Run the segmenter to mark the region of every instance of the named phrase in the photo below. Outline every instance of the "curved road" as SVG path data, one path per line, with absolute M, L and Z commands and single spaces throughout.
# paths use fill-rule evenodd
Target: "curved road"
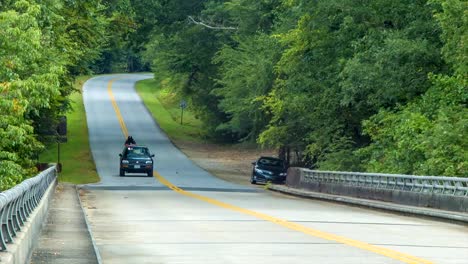
M 99 254 L 103 263 L 267 263 L 334 263 L 468 263 L 468 231 L 464 226 L 319 201 L 302 199 L 263 191 L 263 189 L 236 185 L 214 177 L 191 162 L 184 154 L 174 147 L 152 118 L 133 88 L 136 81 L 153 77 L 145 74 L 122 74 L 95 77 L 86 82 L 83 94 L 87 116 L 92 153 L 101 179 L 101 183 L 84 186 L 81 192 L 82 201 Z M 147 145 L 155 155 L 155 172 L 153 178 L 135 174 L 124 177 L 118 177 L 118 155 L 127 134 L 132 135 L 139 144 Z

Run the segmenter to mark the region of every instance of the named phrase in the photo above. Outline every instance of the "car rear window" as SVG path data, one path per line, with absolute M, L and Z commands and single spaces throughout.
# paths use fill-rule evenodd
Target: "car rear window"
M 283 163 L 284 164 L 282 160 L 274 159 L 263 158 L 259 160 L 258 163 L 262 165 L 269 166 L 279 167 L 283 167 Z

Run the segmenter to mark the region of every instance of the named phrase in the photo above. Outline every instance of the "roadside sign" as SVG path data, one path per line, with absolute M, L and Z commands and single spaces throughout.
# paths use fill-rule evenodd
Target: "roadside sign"
M 187 102 L 185 100 L 181 100 L 180 104 L 180 108 L 185 109 L 187 106 Z

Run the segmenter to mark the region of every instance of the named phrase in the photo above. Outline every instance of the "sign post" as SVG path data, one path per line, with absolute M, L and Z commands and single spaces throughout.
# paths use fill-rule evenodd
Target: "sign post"
M 187 106 L 187 104 L 185 100 L 181 100 L 180 105 L 179 105 L 181 109 L 181 116 L 180 123 L 182 126 L 183 122 L 183 114 L 184 110 Z
M 60 158 L 60 143 L 64 143 L 67 142 L 67 120 L 66 116 L 63 116 L 59 117 L 59 122 L 56 128 L 57 150 L 57 164 L 58 172 L 61 172 L 62 168 L 62 166 Z

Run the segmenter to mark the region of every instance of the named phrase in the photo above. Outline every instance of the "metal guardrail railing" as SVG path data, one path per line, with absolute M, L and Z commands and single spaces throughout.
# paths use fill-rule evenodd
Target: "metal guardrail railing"
M 0 219 L 1 223 L 0 234 L 0 251 L 4 251 L 7 250 L 7 243 L 12 243 L 15 236 L 19 232 L 29 216 L 38 205 L 45 192 L 56 177 L 56 166 L 53 166 L 41 172 L 36 176 L 28 179 L 10 189 L 0 193 Z
M 370 173 L 347 172 L 327 171 L 318 171 L 305 169 L 301 169 L 301 181 L 306 182 L 318 182 L 342 184 L 344 185 L 366 187 L 380 189 L 402 190 L 414 192 L 434 193 L 458 196 L 463 196 L 468 197 L 468 178 L 452 177 L 422 176 L 392 174 Z

